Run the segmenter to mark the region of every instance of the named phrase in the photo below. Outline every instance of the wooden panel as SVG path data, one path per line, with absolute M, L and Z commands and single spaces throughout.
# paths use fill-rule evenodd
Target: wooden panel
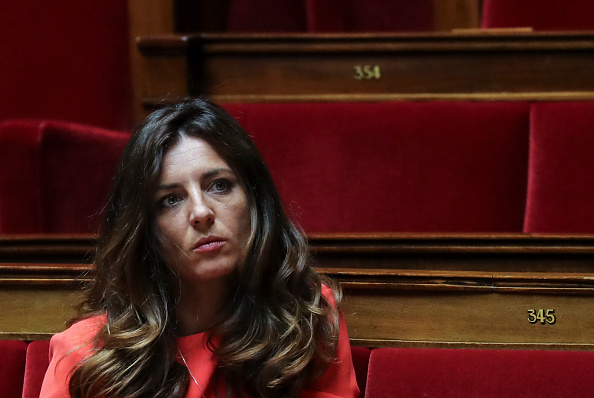
M 590 272 L 594 263 L 594 235 L 557 235 L 516 233 L 506 234 L 468 234 L 386 233 L 382 234 L 318 234 L 308 236 L 310 248 L 317 263 L 323 268 L 353 268 L 360 269 L 375 268 L 431 270 L 458 270 L 528 272 Z M 87 263 L 91 262 L 96 237 L 90 234 L 72 235 L 49 234 L 45 235 L 0 235 L 0 263 Z
M 311 235 L 309 241 L 316 262 L 323 268 L 350 268 L 355 269 L 378 268 L 390 269 L 480 271 L 495 272 L 575 272 L 588 273 L 593 271 L 594 257 L 594 236 L 580 235 L 553 235 L 516 233 L 514 234 L 394 234 L 372 235 Z
M 170 34 L 174 33 L 174 13 L 172 1 L 154 0 L 127 0 L 128 10 L 129 32 L 130 63 L 132 82 L 132 86 L 134 106 L 134 115 L 137 122 L 141 121 L 146 116 L 141 104 L 143 96 L 142 91 L 144 75 L 146 69 L 142 64 L 142 58 L 136 47 L 136 41 L 139 36 L 166 34 Z
M 0 319 L 0 339 L 19 339 L 28 340 L 49 339 L 53 334 L 66 329 L 66 322 L 76 314 L 75 306 L 80 302 L 81 292 L 77 290 L 44 288 L 40 287 L 36 288 L 25 286 L 18 288 L 9 288 L 2 286 L 0 290 L 0 305 L 2 309 L 2 315 Z
M 65 329 L 68 321 L 78 313 L 76 309 L 81 300 L 82 294 L 82 287 L 90 280 L 92 268 L 89 264 L 57 264 L 47 263 L 43 264 L 21 263 L 0 263 L 0 306 L 2 313 L 0 320 L 0 339 L 24 339 L 28 340 L 49 338 L 55 333 Z
M 433 0 L 434 23 L 434 30 L 439 31 L 446 31 L 463 28 L 480 28 L 480 12 L 481 0 Z
M 155 102 L 159 103 L 163 98 L 169 102 L 182 99 L 188 96 L 189 86 L 191 80 L 188 76 L 185 43 L 181 42 L 173 42 L 169 48 L 167 53 L 154 54 L 148 53 L 140 60 L 140 64 L 143 69 L 142 82 L 140 89 L 144 105 L 147 97 L 152 100 L 148 102 Z
M 319 272 L 326 274 L 342 283 L 345 294 L 343 307 L 347 320 L 350 336 L 354 343 L 368 346 L 471 347 L 502 348 L 594 349 L 594 236 L 507 234 L 385 234 L 381 235 L 311 235 L 309 240 Z M 5 311 L 0 323 L 0 338 L 45 338 L 63 328 L 79 299 L 80 288 L 92 277 L 93 267 L 89 264 L 64 264 L 52 262 L 56 257 L 74 260 L 92 245 L 93 236 L 32 237 L 0 237 L 0 304 Z M 554 324 L 528 323 L 528 309 L 553 309 L 557 320 Z M 16 256 L 22 261 L 42 258 L 47 254 L 47 262 L 6 262 Z
M 178 75 L 179 79 L 187 82 L 189 95 L 207 94 L 219 102 L 325 101 L 422 100 L 444 99 L 457 100 L 559 100 L 594 99 L 594 35 L 550 33 L 493 34 L 372 35 L 366 34 L 334 35 L 257 35 L 219 34 L 165 37 L 146 37 L 139 40 L 139 49 L 148 59 L 147 70 L 158 69 L 157 60 L 161 53 L 166 54 L 171 46 L 187 46 L 188 55 L 186 59 L 189 77 Z M 143 102 L 148 108 L 163 96 L 158 92 L 147 92 Z M 361 74 L 355 68 L 371 66 Z M 368 76 L 357 80 L 354 75 Z M 373 72 L 376 65 L 380 72 Z
M 346 296 L 343 305 L 351 340 L 356 344 L 368 346 L 395 346 L 576 349 L 594 350 L 594 299 L 594 274 L 508 273 L 497 273 L 378 270 L 372 276 L 353 270 L 344 274 L 328 273 L 343 281 Z M 529 309 L 537 315 L 539 310 L 553 310 L 554 323 L 537 321 L 533 323 L 529 322 Z
M 96 236 L 92 234 L 79 234 L 73 235 L 51 234 L 28 234 L 24 235 L 0 235 L 0 270 L 2 270 L 2 263 L 21 263 L 25 262 L 42 263 L 87 263 L 91 262 L 94 251 Z

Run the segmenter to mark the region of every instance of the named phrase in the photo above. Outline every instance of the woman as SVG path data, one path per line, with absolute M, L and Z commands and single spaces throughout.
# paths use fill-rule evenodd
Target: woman
M 258 151 L 244 130 L 220 107 L 201 100 L 190 100 L 153 112 L 133 134 L 122 156 L 106 211 L 106 219 L 100 235 L 95 263 L 96 277 L 83 304 L 80 317 L 68 330 L 52 337 L 50 351 L 51 359 L 40 397 L 216 397 L 235 396 L 264 397 L 353 397 L 358 396 L 346 328 L 337 308 L 340 297 L 338 289 L 315 273 L 310 264 L 306 243 L 293 224 L 287 218 L 270 175 Z

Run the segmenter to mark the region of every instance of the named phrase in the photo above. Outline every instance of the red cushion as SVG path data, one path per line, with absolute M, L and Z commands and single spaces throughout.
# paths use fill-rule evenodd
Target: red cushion
M 522 232 L 526 191 L 529 106 L 524 103 L 489 103 L 433 102 L 425 103 L 387 102 L 379 103 L 226 104 L 227 108 L 252 135 L 269 166 L 284 200 L 290 211 L 307 232 L 474 232 L 485 231 Z
M 351 349 L 352 356 L 354 368 L 358 386 L 360 390 L 360 397 L 364 397 L 367 380 L 368 367 L 371 350 L 366 347 L 356 346 L 352 346 Z
M 26 365 L 24 373 L 24 381 L 22 398 L 38 398 L 40 393 L 43 380 L 46 371 L 49 365 L 49 340 L 41 340 L 37 341 L 33 341 L 28 345 L 26 355 Z
M 372 350 L 370 358 L 366 398 L 417 397 L 432 397 L 436 398 L 455 397 L 572 397 L 591 397 L 594 390 L 594 380 L 592 376 L 594 360 L 594 352 L 497 350 L 380 348 Z
M 594 2 L 590 0 L 549 0 L 545 1 L 537 0 L 484 0 L 482 8 L 482 26 L 486 28 L 519 27 L 531 27 L 535 30 L 594 30 Z
M 539 103 L 532 106 L 529 173 L 526 216 L 524 232 L 576 233 L 594 233 L 594 158 L 593 154 L 594 142 L 594 120 L 591 116 L 594 112 L 594 102 L 562 102 L 560 103 Z
M 0 154 L 8 166 L 0 170 L 0 233 L 88 233 L 97 231 L 101 221 L 100 213 L 107 200 L 112 178 L 124 147 L 129 138 L 128 134 L 78 124 L 54 122 L 9 121 L 0 124 Z
M 51 0 L 1 0 L 0 8 L 0 120 L 22 118 L 61 119 L 118 129 L 129 129 L 132 119 L 128 43 L 128 22 L 126 2 L 121 0 L 87 0 L 83 1 Z
M 0 362 L 0 389 L 2 398 L 21 398 L 23 386 L 23 378 L 25 367 L 25 362 L 27 343 L 22 341 L 10 340 L 0 340 L 0 352 L 2 355 Z

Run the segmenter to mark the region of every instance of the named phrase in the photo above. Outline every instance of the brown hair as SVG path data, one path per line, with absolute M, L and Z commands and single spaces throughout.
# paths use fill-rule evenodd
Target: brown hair
M 74 397 L 183 397 L 188 383 L 188 370 L 176 361 L 176 275 L 166 266 L 159 253 L 159 234 L 153 213 L 152 198 L 160 175 L 164 154 L 184 136 L 197 137 L 209 143 L 237 175 L 247 193 L 251 219 L 251 234 L 245 261 L 239 267 L 219 320 L 208 334 L 221 337 L 219 347 L 209 344 L 219 359 L 215 377 L 224 380 L 229 394 L 245 393 L 262 397 L 297 396 L 304 382 L 321 374 L 333 358 L 338 338 L 337 307 L 341 292 L 328 280 L 322 279 L 312 267 L 305 239 L 286 215 L 268 169 L 251 139 L 239 124 L 221 108 L 207 101 L 193 99 L 161 109 L 148 116 L 131 137 L 120 162 L 106 210 L 106 219 L 99 238 L 96 259 L 96 277 L 88 292 L 81 317 L 107 313 L 107 324 L 96 336 L 96 351 L 73 372 L 69 393 Z M 335 305 L 321 294 L 322 283 L 333 286 Z

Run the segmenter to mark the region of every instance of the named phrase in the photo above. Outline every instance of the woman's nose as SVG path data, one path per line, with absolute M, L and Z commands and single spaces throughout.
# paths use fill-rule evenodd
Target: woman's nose
M 191 199 L 190 220 L 190 224 L 194 226 L 203 225 L 211 225 L 214 221 L 214 213 L 205 201 L 201 195 L 197 195 Z

